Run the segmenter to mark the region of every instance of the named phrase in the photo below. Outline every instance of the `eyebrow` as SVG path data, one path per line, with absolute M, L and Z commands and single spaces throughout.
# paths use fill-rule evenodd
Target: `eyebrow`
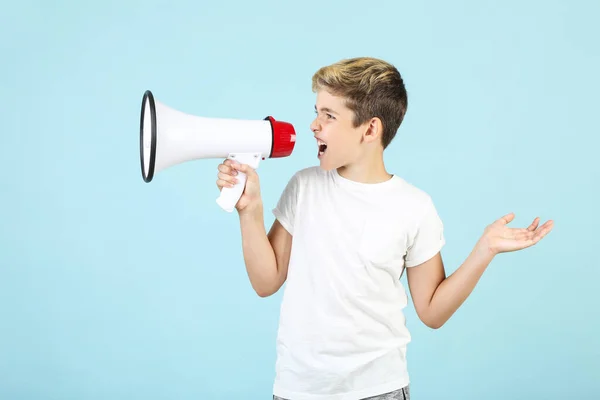
M 321 107 L 320 111 L 324 112 L 328 112 L 339 115 L 340 114 L 335 111 L 329 108 L 325 107 Z M 315 104 L 315 111 L 317 111 L 317 108 Z

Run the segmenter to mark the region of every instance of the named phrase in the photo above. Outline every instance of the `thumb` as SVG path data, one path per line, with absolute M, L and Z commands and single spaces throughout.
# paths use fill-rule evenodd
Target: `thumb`
M 499 219 L 497 222 L 503 225 L 505 225 L 513 221 L 515 217 L 515 214 L 511 212 L 511 213 L 508 214 Z

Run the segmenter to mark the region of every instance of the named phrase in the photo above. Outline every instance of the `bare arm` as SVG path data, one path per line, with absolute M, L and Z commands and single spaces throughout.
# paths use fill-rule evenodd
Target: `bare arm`
M 442 257 L 440 253 L 436 254 L 433 258 L 416 267 L 408 268 L 407 273 L 407 278 L 415 309 L 421 321 L 431 328 L 436 329 L 441 327 L 457 310 L 471 293 L 488 265 L 493 260 L 491 256 L 486 257 L 474 251 L 469 256 L 465 261 L 453 274 L 446 278 Z
M 218 171 L 217 188 L 231 187 L 236 183 L 239 170 L 247 175 L 246 184 L 242 195 L 235 206 L 239 214 L 244 259 L 248 276 L 253 288 L 260 297 L 267 297 L 277 292 L 286 280 L 291 248 L 292 236 L 276 219 L 267 235 L 265 231 L 263 205 L 260 193 L 260 187 L 259 178 L 255 170 L 245 164 L 236 163 L 231 160 L 226 160 L 218 166 Z
M 267 235 L 264 227 L 263 210 L 260 206 L 257 211 L 240 214 L 240 220 L 243 252 L 247 273 L 252 286 L 258 295 L 262 297 L 267 297 L 277 292 L 286 280 L 291 247 L 292 237 L 276 219 Z
M 520 250 L 534 245 L 546 235 L 553 228 L 553 221 L 548 221 L 538 229 L 539 220 L 537 217 L 528 228 L 518 229 L 512 229 L 505 226 L 514 218 L 514 214 L 508 214 L 487 227 L 483 235 L 461 266 L 447 278 L 440 252 L 421 265 L 407 269 L 407 279 L 417 314 L 424 324 L 434 329 L 441 327 L 456 311 L 463 303 L 471 293 L 486 269 L 495 256 L 499 253 Z

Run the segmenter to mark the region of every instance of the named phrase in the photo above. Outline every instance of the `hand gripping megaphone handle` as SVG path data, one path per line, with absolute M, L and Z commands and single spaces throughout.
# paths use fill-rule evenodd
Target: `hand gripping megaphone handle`
M 228 212 L 232 212 L 244 191 L 247 178 L 246 174 L 238 170 L 238 175 L 235 176 L 239 180 L 232 188 L 226 187 L 222 188 L 219 196 L 216 201 L 219 206 L 224 210 Z M 254 169 L 258 168 L 262 155 L 259 153 L 246 154 L 248 153 L 238 153 L 234 154 L 230 154 L 227 158 L 241 164 L 246 164 Z

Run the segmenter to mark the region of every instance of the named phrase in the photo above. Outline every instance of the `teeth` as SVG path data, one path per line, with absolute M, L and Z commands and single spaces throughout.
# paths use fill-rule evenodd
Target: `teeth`
M 316 138 L 319 152 L 318 150 L 319 157 L 324 154 L 325 150 L 326 150 L 327 146 L 323 141 L 317 138 Z

